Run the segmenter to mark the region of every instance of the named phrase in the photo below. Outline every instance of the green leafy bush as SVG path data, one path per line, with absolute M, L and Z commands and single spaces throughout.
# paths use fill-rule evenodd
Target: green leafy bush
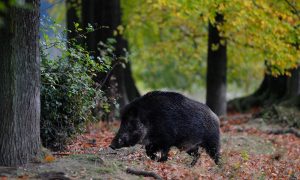
M 114 59 L 112 54 L 114 50 L 112 45 L 105 45 L 101 50 L 101 57 L 94 57 L 73 39 L 68 41 L 65 38 L 66 30 L 62 30 L 61 26 L 52 22 L 52 21 L 43 19 L 41 23 L 41 80 L 42 84 L 41 89 L 41 136 L 43 145 L 54 150 L 62 150 L 68 142 L 76 133 L 84 130 L 86 123 L 95 120 L 92 110 L 99 101 L 101 105 L 106 106 L 102 109 L 107 109 L 106 97 L 99 87 L 101 85 L 96 85 L 93 79 L 99 72 L 106 72 L 110 70 L 112 62 Z M 84 34 L 91 31 L 91 27 L 88 27 L 85 32 L 75 24 L 76 30 L 80 37 L 84 39 Z M 110 44 L 114 41 L 110 40 Z

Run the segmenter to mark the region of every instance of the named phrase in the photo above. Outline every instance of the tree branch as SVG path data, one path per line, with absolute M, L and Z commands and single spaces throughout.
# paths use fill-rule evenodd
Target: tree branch
M 112 74 L 112 73 L 116 66 L 121 64 L 120 60 L 119 62 L 118 60 L 112 67 L 106 75 L 99 85 L 96 86 L 96 89 L 100 89 L 101 90 L 104 85 L 108 79 L 109 79 Z
M 294 10 L 294 14 L 298 16 L 299 20 L 300 18 L 299 11 L 298 10 L 292 3 L 287 0 L 284 1 Z
M 297 129 L 293 128 L 289 128 L 285 129 L 281 129 L 271 130 L 267 131 L 268 134 L 274 134 L 276 135 L 281 134 L 285 134 L 289 133 L 293 134 L 297 137 L 300 138 L 300 133 Z

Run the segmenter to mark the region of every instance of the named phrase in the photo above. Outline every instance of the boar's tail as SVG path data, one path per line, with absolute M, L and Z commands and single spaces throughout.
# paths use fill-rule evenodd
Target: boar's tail
M 202 116 L 201 121 L 203 121 L 203 125 L 205 129 L 211 131 L 215 131 L 219 129 L 220 125 L 220 121 L 217 115 L 206 105 L 201 105 L 200 107 L 203 112 L 203 118 Z

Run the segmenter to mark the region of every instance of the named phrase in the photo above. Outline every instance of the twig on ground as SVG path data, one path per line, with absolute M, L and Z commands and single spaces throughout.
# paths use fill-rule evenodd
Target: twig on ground
M 127 168 L 126 171 L 128 173 L 140 176 L 148 177 L 152 177 L 158 180 L 163 180 L 162 177 L 157 174 L 153 172 L 139 170 L 135 170 L 130 168 Z
M 297 129 L 293 128 L 289 128 L 285 129 L 280 129 L 270 130 L 266 132 L 269 134 L 274 134 L 276 135 L 281 134 L 285 134 L 289 133 L 293 134 L 297 137 L 300 138 L 300 133 Z
M 45 172 L 38 174 L 36 178 L 43 179 L 52 180 L 56 179 L 61 180 L 72 180 L 68 177 L 65 176 L 67 175 L 63 172 L 59 172 L 51 171 L 49 172 Z

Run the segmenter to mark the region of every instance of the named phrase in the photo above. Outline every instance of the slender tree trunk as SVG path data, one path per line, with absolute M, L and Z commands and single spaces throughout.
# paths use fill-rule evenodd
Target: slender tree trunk
M 209 31 L 208 48 L 207 71 L 207 85 L 206 104 L 218 115 L 222 115 L 226 114 L 226 86 L 227 88 L 226 82 L 227 60 L 226 44 L 226 40 L 220 36 L 220 33 L 216 26 L 224 21 L 222 15 L 218 14 L 215 19 L 217 23 L 213 24 L 209 23 Z M 212 47 L 216 46 L 219 48 L 215 49 Z
M 9 166 L 13 166 L 23 164 L 28 162 L 38 154 L 40 149 L 40 70 L 39 47 L 38 35 L 39 31 L 39 0 L 25 1 L 31 4 L 30 8 L 13 7 L 9 8 L 5 18 L 5 26 L 0 31 L 0 92 L 0 165 Z

